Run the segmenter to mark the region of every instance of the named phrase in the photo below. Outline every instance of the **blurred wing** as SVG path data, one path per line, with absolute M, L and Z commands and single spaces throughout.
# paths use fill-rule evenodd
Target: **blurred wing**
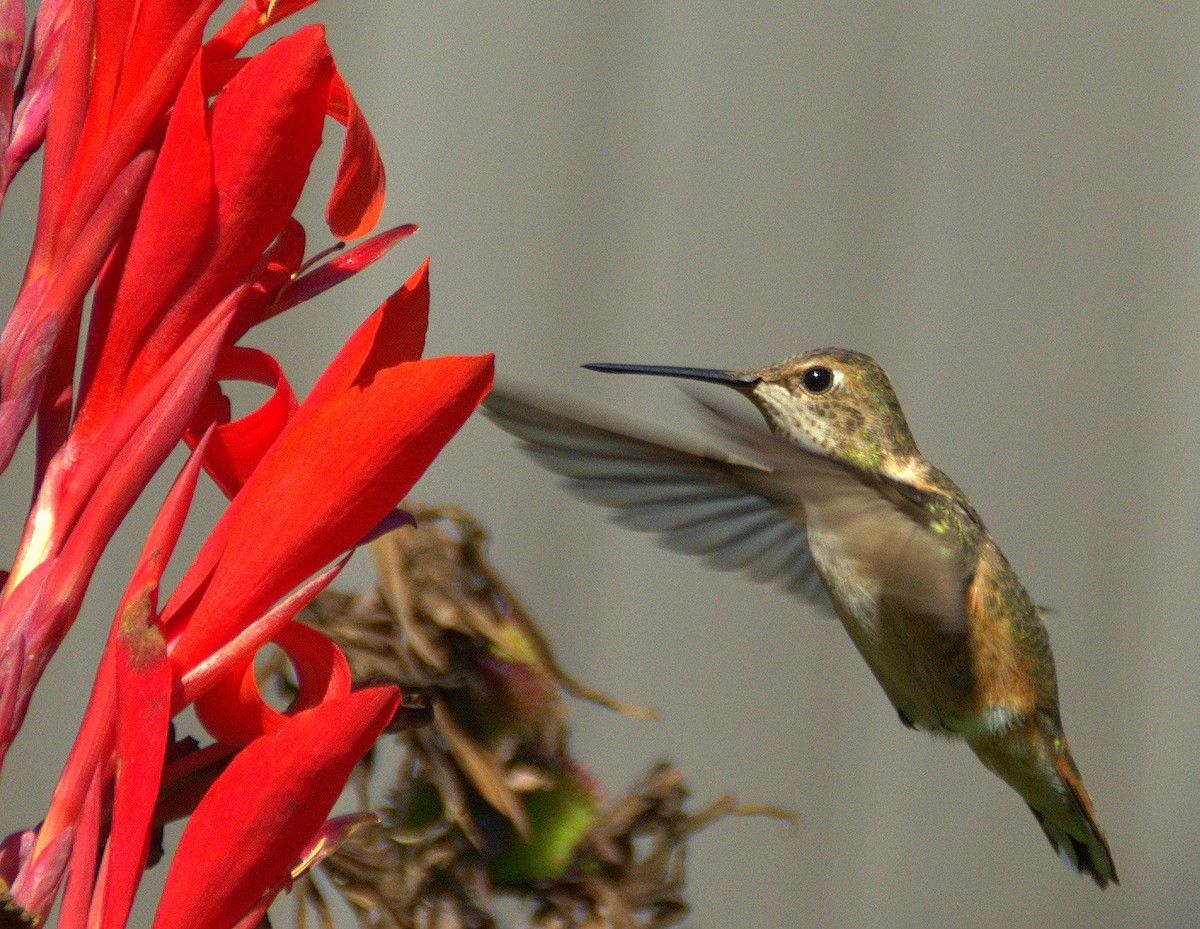
M 634 529 L 655 533 L 666 548 L 703 557 L 710 566 L 725 570 L 742 570 L 754 580 L 778 582 L 789 592 L 833 612 L 816 572 L 805 531 L 803 506 L 791 482 L 778 480 L 766 465 L 715 452 L 686 450 L 542 408 L 508 393 L 494 390 L 483 404 L 485 414 L 506 431 L 521 440 L 521 447 L 541 464 L 565 478 L 566 487 L 580 498 L 612 508 L 614 521 Z
M 837 563 L 855 566 L 865 584 L 876 591 L 879 597 L 907 614 L 934 618 L 948 633 L 961 634 L 966 628 L 967 587 L 975 567 L 964 559 L 963 549 L 931 530 L 929 505 L 935 498 L 915 487 L 895 485 L 805 451 L 770 434 L 753 421 L 693 397 L 711 428 L 741 452 L 764 464 L 765 471 L 751 479 L 756 483 L 775 485 L 769 494 L 778 499 L 802 498 L 808 511 L 807 528 L 823 544 L 828 530 L 831 545 L 837 546 Z

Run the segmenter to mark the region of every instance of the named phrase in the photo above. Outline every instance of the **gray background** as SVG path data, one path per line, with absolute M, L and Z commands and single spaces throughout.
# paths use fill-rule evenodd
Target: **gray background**
M 966 489 L 1036 599 L 1049 605 L 1067 731 L 1110 838 L 1124 885 L 1101 892 L 1060 865 L 1020 800 L 961 747 L 904 730 L 839 626 L 777 592 L 659 549 L 566 495 L 487 421 L 472 421 L 417 487 L 422 499 L 466 504 L 495 532 L 494 555 L 551 633 L 563 663 L 585 681 L 660 710 L 660 723 L 637 723 L 578 706 L 575 747 L 617 793 L 662 754 L 684 767 L 700 801 L 724 791 L 793 808 L 803 821 L 797 833 L 769 821 L 729 820 L 694 840 L 690 864 L 695 926 L 1186 926 L 1198 922 L 1196 758 L 1200 737 L 1197 437 L 1200 275 L 1200 27 L 1191 8 L 1172 4 L 817 4 L 407 5 L 358 2 L 320 7 L 338 60 L 380 138 L 392 179 L 386 221 L 419 221 L 423 234 L 324 305 L 298 310 L 249 341 L 277 348 L 302 389 L 352 326 L 427 253 L 434 255 L 430 354 L 495 350 L 501 373 L 663 424 L 679 418 L 678 394 L 668 383 L 583 373 L 578 364 L 601 359 L 747 368 L 829 343 L 869 351 L 889 370 L 923 450 Z M 38 818 L 69 742 L 83 686 L 132 556 L 114 551 L 4 773 L 3 830 Z M 3 251 L 6 303 L 20 262 L 20 212 L 31 201 L 29 176 L 6 208 Z M 28 465 L 0 481 L 6 514 L 24 512 Z M 140 540 L 135 518 L 123 545 Z M 349 581 L 370 577 L 360 560 Z

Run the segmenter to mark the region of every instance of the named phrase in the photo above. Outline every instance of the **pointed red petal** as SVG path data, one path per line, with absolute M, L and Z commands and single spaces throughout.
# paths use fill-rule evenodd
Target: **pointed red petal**
M 299 277 L 288 286 L 281 296 L 276 313 L 313 298 L 356 274 L 384 256 L 397 243 L 418 230 L 417 225 L 405 224 L 382 232 L 359 244 L 335 256 L 319 267 Z
M 81 929 L 85 926 L 92 899 L 99 856 L 99 838 L 102 825 L 102 805 L 99 773 L 97 771 L 89 784 L 78 825 L 72 842 L 71 857 L 67 867 L 65 888 L 59 914 L 59 929 Z
M 195 112 L 195 100 L 203 98 L 193 71 L 185 97 L 192 102 L 181 120 L 178 143 L 162 150 L 139 219 L 138 228 L 113 299 L 111 326 L 98 350 L 96 381 L 108 395 L 126 395 L 154 372 L 213 306 L 251 273 L 273 241 L 288 228 L 320 139 L 334 66 L 321 29 L 313 25 L 279 41 L 254 57 L 218 96 L 209 113 Z M 190 223 L 179 220 L 177 200 L 183 195 L 189 204 Z M 197 179 L 211 175 L 211 190 Z M 84 411 L 95 402 L 89 394 Z
M 93 308 L 93 320 L 81 384 L 82 408 L 80 415 L 82 429 L 91 430 L 110 416 L 128 387 L 129 370 L 148 337 L 161 322 L 162 313 L 187 285 L 210 252 L 217 192 L 212 181 L 212 153 L 209 135 L 207 105 L 200 86 L 199 66 L 193 63 L 179 91 L 124 260 L 109 263 L 100 279 Z
M 153 814 L 161 779 L 170 716 L 171 670 L 165 647 L 165 640 L 153 614 L 149 591 L 146 597 L 129 603 L 120 617 L 114 637 L 117 693 L 118 698 L 117 749 L 120 762 L 117 772 L 109 847 L 103 926 L 123 926 L 128 918 L 148 857 Z
M 400 500 L 491 387 L 492 356 L 409 360 L 422 339 L 428 305 L 423 273 L 393 299 L 386 302 L 355 333 L 297 411 L 216 527 L 224 533 L 207 542 L 163 613 L 171 638 L 172 659 L 181 676 L 315 570 L 358 543 Z
M 123 926 L 127 919 L 147 861 L 155 803 L 160 790 L 171 712 L 172 675 L 163 635 L 154 612 L 162 575 L 181 533 L 211 437 L 211 431 L 203 436 L 173 485 L 149 533 L 115 623 L 111 639 L 114 657 L 117 704 L 117 751 L 121 762 L 117 770 L 108 853 L 103 926 Z
M 400 702 L 396 688 L 370 688 L 292 716 L 280 729 L 251 743 L 234 758 L 197 807 L 181 839 L 162 894 L 153 929 L 225 929 L 235 924 L 264 894 L 287 877 L 293 865 L 319 832 L 355 764 L 383 731 Z

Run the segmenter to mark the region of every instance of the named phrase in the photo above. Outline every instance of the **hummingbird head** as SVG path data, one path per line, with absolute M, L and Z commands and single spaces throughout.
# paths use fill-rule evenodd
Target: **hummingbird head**
M 809 451 L 870 471 L 887 471 L 903 467 L 919 453 L 894 390 L 885 372 L 872 358 L 859 352 L 836 348 L 825 348 L 796 355 L 762 368 L 732 374 L 755 379 L 746 391 L 775 434 Z
M 902 476 L 919 453 L 891 383 L 880 366 L 866 354 L 838 348 L 827 348 L 799 354 L 765 367 L 743 371 L 647 365 L 601 364 L 584 365 L 593 370 L 678 377 L 726 385 L 746 395 L 760 411 L 774 434 L 808 451 L 864 470 Z

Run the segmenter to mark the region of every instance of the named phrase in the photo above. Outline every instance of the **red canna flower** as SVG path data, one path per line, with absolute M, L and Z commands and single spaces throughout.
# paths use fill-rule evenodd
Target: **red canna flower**
M 79 612 L 94 568 L 112 534 L 176 444 L 185 440 L 192 452 L 160 510 L 118 609 L 80 730 L 42 824 L 0 844 L 0 876 L 29 918 L 44 920 L 61 889 L 60 925 L 118 927 L 125 924 L 162 820 L 194 812 L 173 860 L 156 926 L 232 926 L 249 920 L 355 823 L 325 819 L 352 768 L 392 719 L 401 696 L 394 686 L 352 692 L 344 658 L 335 644 L 291 620 L 336 575 L 354 546 L 403 518 L 396 505 L 491 387 L 491 356 L 422 359 L 429 304 L 427 263 L 365 320 L 301 403 L 270 353 L 238 344 L 257 324 L 315 296 L 383 256 L 415 227 L 388 229 L 307 272 L 304 228 L 292 217 L 328 116 L 347 126 L 343 153 L 326 214 L 332 234 L 346 240 L 371 233 L 383 207 L 384 172 L 372 135 L 316 26 L 306 27 L 247 58 L 238 57 L 247 40 L 308 3 L 247 0 L 204 45 L 201 36 L 217 1 L 56 0 L 42 5 L 22 61 L 23 5 L 0 0 L 0 196 L 44 136 L 45 152 L 38 226 L 20 295 L 0 337 L 0 466 L 6 466 L 21 436 L 36 420 L 38 456 L 34 504 L 0 600 L 0 764 L 18 730 L 41 674 Z M 179 538 L 202 470 L 230 497 L 229 505 L 173 591 L 160 597 L 163 573 Z M 253 682 L 252 656 L 271 640 L 289 655 L 300 683 L 300 700 L 286 715 L 267 707 Z M 270 399 L 235 421 L 220 384 L 233 379 L 268 385 Z M 171 736 L 171 718 L 192 703 L 215 741 L 206 747 Z M 87 329 L 81 327 L 85 297 L 94 286 Z

